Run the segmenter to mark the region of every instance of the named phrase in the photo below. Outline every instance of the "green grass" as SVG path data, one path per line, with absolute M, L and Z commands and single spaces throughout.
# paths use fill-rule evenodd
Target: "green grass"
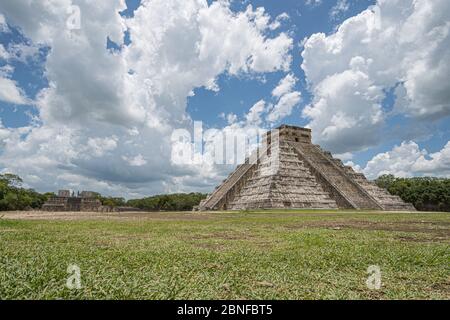
M 219 213 L 155 213 L 127 219 L 41 220 L 14 220 L 0 219 L 0 299 L 294 299 L 450 299 L 450 213 L 399 213 L 312 211 L 284 211 L 264 212 Z M 68 264 L 77 264 L 81 270 L 82 290 L 72 290 L 65 288 Z M 382 290 L 369 290 L 366 285 L 367 269 L 371 264 L 380 266 L 382 274 Z

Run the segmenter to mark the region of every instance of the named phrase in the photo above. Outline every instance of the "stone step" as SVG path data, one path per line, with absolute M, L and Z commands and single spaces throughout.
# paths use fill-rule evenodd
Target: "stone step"
M 326 153 L 316 146 L 307 144 L 295 143 L 295 147 L 300 154 L 307 159 L 309 164 L 313 167 L 318 174 L 324 177 L 324 181 L 327 181 L 336 191 L 340 193 L 343 198 L 348 201 L 350 205 L 356 209 L 381 209 L 381 206 L 377 203 L 358 185 L 351 180 L 349 176 L 345 173 L 344 169 L 335 164 L 341 162 L 332 158 L 330 153 Z

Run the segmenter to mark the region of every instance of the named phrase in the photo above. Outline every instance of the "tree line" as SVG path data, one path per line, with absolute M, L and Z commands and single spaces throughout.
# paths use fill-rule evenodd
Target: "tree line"
M 399 196 L 405 201 L 413 204 L 418 210 L 425 211 L 441 211 L 450 212 L 450 179 L 426 177 L 410 178 L 398 178 L 393 175 L 383 175 L 374 181 L 379 187 L 387 189 L 391 194 Z M 121 197 L 104 197 L 97 193 L 97 198 L 101 201 L 103 206 L 118 207 L 132 207 L 147 211 L 190 211 L 202 201 L 208 195 L 200 193 L 177 193 L 179 194 L 159 195 L 138 199 L 126 200 Z M 0 211 L 39 209 L 55 193 L 39 193 L 32 189 L 23 188 L 23 181 L 18 175 L 6 173 L 8 174 L 0 174 Z
M 141 199 L 128 200 L 127 204 L 128 206 L 138 208 L 147 211 L 191 211 L 195 206 L 199 205 L 200 201 L 206 198 L 207 194 L 198 193 L 194 193 L 184 194 L 180 193 L 178 194 L 162 195 L 158 195 Z
M 193 207 L 198 205 L 202 199 L 206 198 L 207 194 L 195 193 L 184 194 L 158 195 L 140 199 L 126 200 L 121 197 L 106 197 L 97 193 L 96 197 L 101 201 L 102 205 L 112 207 L 132 207 L 148 211 L 191 211 Z M 31 210 L 36 210 L 41 209 L 42 205 L 51 197 L 56 195 L 53 193 L 39 193 L 32 189 L 23 188 L 23 181 L 18 175 L 7 173 L 5 174 L 0 174 L 0 211 Z
M 42 194 L 37 192 L 32 189 L 27 189 L 22 187 L 23 181 L 19 176 L 7 173 L 5 174 L 0 174 L 0 211 L 12 211 L 17 210 L 40 209 L 47 200 L 53 193 L 48 193 Z
M 391 194 L 400 196 L 405 201 L 413 204 L 417 210 L 424 211 L 439 211 L 450 212 L 450 179 L 427 177 L 405 178 L 398 178 L 393 175 L 384 175 L 375 180 L 377 186 L 387 189 Z
M 102 203 L 102 205 L 112 207 L 128 207 L 137 208 L 146 211 L 192 211 L 194 207 L 198 205 L 202 199 L 206 198 L 207 194 L 195 193 L 177 193 L 179 194 L 157 195 L 140 199 L 134 199 L 126 201 L 123 197 L 104 197 L 97 193 L 97 197 Z

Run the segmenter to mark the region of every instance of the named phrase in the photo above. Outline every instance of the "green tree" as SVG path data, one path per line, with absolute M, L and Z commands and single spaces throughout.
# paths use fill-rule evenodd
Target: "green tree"
M 7 173 L 5 174 L 0 174 L 0 210 L 16 210 L 37 209 L 41 208 L 42 204 L 48 199 L 48 195 L 44 195 L 37 192 L 32 189 L 28 189 L 22 188 L 23 181 L 19 176 L 14 174 Z
M 450 211 L 450 179 L 446 179 L 429 177 L 403 178 L 397 178 L 392 175 L 385 175 L 376 180 L 377 185 L 388 190 L 392 194 L 400 196 L 405 201 L 413 204 L 418 210 L 429 211 Z
M 148 211 L 191 211 L 193 207 L 198 205 L 202 199 L 206 198 L 207 194 L 195 193 L 191 193 L 187 194 L 182 194 L 160 195 L 139 199 L 132 199 L 127 202 L 127 206 L 133 207 Z

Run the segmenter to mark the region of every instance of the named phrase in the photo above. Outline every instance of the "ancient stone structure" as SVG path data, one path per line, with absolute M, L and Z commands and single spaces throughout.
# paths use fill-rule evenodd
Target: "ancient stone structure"
M 198 210 L 238 210 L 251 209 L 294 208 L 335 209 L 339 208 L 402 211 L 416 211 L 412 205 L 404 202 L 398 197 L 390 194 L 385 190 L 380 188 L 373 182 L 367 180 L 363 174 L 357 173 L 350 167 L 343 164 L 341 160 L 333 158 L 332 154 L 311 143 L 311 130 L 297 127 L 283 125 L 279 128 L 268 133 L 265 138 L 266 144 L 262 146 L 230 175 L 211 195 L 200 203 Z
M 69 190 L 60 190 L 57 196 L 52 197 L 42 206 L 42 210 L 47 211 L 85 211 L 89 212 L 94 211 L 104 211 L 101 201 L 96 198 L 94 192 L 83 191 L 83 192 L 75 194 L 73 191 L 72 195 Z

